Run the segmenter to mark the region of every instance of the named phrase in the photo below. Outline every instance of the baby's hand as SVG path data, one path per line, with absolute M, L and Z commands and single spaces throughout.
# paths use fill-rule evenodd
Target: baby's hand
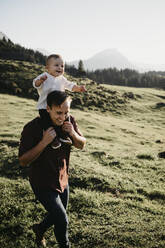
M 74 86 L 72 89 L 73 92 L 83 92 L 87 91 L 84 85 L 79 85 L 81 86 L 75 85 Z
M 47 76 L 45 75 L 41 77 L 39 78 L 41 79 L 39 79 L 42 84 L 47 78 Z
M 44 82 L 47 78 L 47 76 L 45 75 L 41 77 L 39 78 L 41 79 L 37 79 L 35 82 L 35 86 L 38 87 L 44 83 Z
M 81 85 L 79 86 L 80 92 L 86 92 L 87 91 L 84 85 Z

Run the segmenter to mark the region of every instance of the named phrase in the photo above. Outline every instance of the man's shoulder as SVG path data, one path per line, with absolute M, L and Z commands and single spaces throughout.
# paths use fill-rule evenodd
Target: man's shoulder
M 41 128 L 41 124 L 39 123 L 41 122 L 40 117 L 37 117 L 27 123 L 25 124 L 24 129 L 40 129 Z

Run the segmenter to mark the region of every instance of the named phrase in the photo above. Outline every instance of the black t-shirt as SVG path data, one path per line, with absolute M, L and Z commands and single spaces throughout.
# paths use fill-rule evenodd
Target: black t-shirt
M 71 146 L 62 143 L 61 147 L 57 149 L 52 149 L 50 145 L 47 146 L 36 160 L 31 163 L 29 171 L 29 177 L 31 184 L 38 188 L 51 188 L 60 192 L 63 192 L 66 187 L 68 183 L 68 174 L 70 154 Z M 25 125 L 21 134 L 20 144 L 19 149 L 19 157 L 37 145 L 41 141 L 43 134 L 43 130 L 40 121 L 41 121 L 39 117 L 37 117 L 30 122 Z M 74 117 L 70 116 L 70 120 L 76 132 L 81 135 L 76 123 Z

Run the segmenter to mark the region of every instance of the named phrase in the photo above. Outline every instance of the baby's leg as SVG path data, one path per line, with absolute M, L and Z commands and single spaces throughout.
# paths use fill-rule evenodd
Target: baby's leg
M 41 124 L 44 130 L 47 130 L 49 127 L 53 126 L 52 123 L 51 118 L 50 118 L 49 114 L 46 109 L 40 109 L 39 112 L 41 120 Z M 51 144 L 51 147 L 54 149 L 56 149 L 60 147 L 61 145 L 61 143 L 59 141 L 57 136 L 58 136 L 58 134 L 56 130 L 56 128 L 54 128 L 56 132 L 56 136 L 57 135 L 53 141 Z
M 51 128 L 52 124 L 49 114 L 46 109 L 39 109 L 39 113 L 41 121 L 41 124 L 44 130 L 47 130 L 50 126 Z

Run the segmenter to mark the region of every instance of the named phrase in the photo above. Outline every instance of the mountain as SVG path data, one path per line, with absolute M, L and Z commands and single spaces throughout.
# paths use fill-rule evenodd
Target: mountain
M 5 38 L 7 42 L 9 39 L 3 32 L 0 32 L 0 39 L 1 41 L 4 37 Z
M 89 70 L 90 71 L 98 69 L 111 68 L 123 69 L 127 68 L 139 71 L 141 73 L 149 71 L 164 71 L 165 69 L 165 64 L 157 64 L 153 65 L 149 64 L 139 63 L 131 61 L 116 49 L 112 49 L 107 49 L 100 52 L 96 54 L 90 58 L 83 61 L 84 66 L 85 70 Z M 21 46 L 22 45 L 14 44 L 7 36 L 7 35 L 0 31 L 0 40 L 2 44 L 3 48 L 1 48 L 1 43 L 0 45 L 1 51 L 0 49 L 0 54 L 1 58 L 8 59 L 13 59 L 24 60 L 36 63 L 45 64 L 45 62 L 46 56 L 50 55 L 52 52 L 45 50 L 47 49 L 41 48 L 35 48 L 32 53 L 32 49 L 27 49 Z M 77 67 L 80 59 L 75 61 L 67 62 L 68 65 L 75 65 L 75 67 Z M 6 42 L 5 49 L 4 47 L 4 43 L 1 39 L 5 38 Z M 20 56 L 23 52 L 25 56 Z M 11 43 L 13 43 L 12 47 Z M 35 59 L 32 58 L 35 57 Z M 9 40 L 9 45 L 8 43 Z
M 137 69 L 137 67 L 132 63 L 123 55 L 116 49 L 106 49 L 96 54 L 90 58 L 86 60 L 83 60 L 84 66 L 85 69 L 92 70 L 109 68 L 113 68 L 115 67 L 118 69 L 123 69 L 127 68 L 132 69 Z M 80 61 L 72 61 L 74 62 L 70 62 L 67 64 L 78 66 L 78 62 Z

